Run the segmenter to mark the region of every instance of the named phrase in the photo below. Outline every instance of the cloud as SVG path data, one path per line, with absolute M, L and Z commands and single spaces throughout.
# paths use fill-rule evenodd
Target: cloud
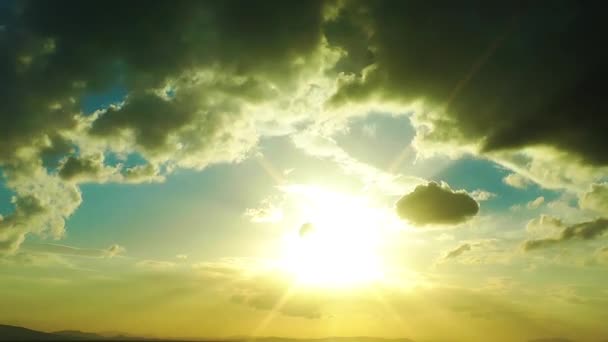
M 315 228 L 313 224 L 311 223 L 304 223 L 300 228 L 298 233 L 300 237 L 304 238 L 311 234 L 312 234 L 315 232 Z
M 111 257 L 122 254 L 126 252 L 126 249 L 122 246 L 116 244 L 114 244 L 109 247 L 109 248 L 106 249 L 107 256 L 110 257 Z
M 608 230 L 608 219 L 600 218 L 597 219 L 564 227 L 557 238 L 548 238 L 529 240 L 525 241 L 523 245 L 524 252 L 554 246 L 572 240 L 592 240 L 604 234 L 604 232 Z
M 409 191 L 415 186 L 424 182 L 424 179 L 413 176 L 405 176 L 384 171 L 361 161 L 351 156 L 349 153 L 339 146 L 335 140 L 323 134 L 319 128 L 311 128 L 292 136 L 292 140 L 296 147 L 313 156 L 334 161 L 349 175 L 353 175 L 359 178 L 366 188 L 379 190 L 382 194 L 387 195 L 399 194 L 405 191 Z
M 488 156 L 504 164 L 509 164 L 516 151 L 526 150 L 525 154 L 533 158 L 547 158 L 528 149 L 547 147 L 557 154 L 564 153 L 569 157 L 559 165 L 591 165 L 597 169 L 608 165 L 608 158 L 600 147 L 606 144 L 606 120 L 601 119 L 606 106 L 601 91 L 606 68 L 603 62 L 607 55 L 596 43 L 601 40 L 597 24 L 603 22 L 596 6 L 581 7 L 573 3 L 548 8 L 539 4 L 523 6 L 510 4 L 494 8 L 481 9 L 473 5 L 436 7 L 429 4 L 394 3 L 385 1 L 347 3 L 326 32 L 330 44 L 338 45 L 348 52 L 346 60 L 355 69 L 338 83 L 339 89 L 332 99 L 333 106 L 356 105 L 380 106 L 386 103 L 419 104 L 412 121 L 417 130 L 415 145 L 422 154 L 460 152 L 471 152 Z M 553 186 L 565 187 L 570 181 L 572 167 L 549 171 L 563 179 Z M 545 180 L 542 172 L 535 173 L 533 180 L 550 184 L 552 179 Z M 482 20 L 470 21 L 471 14 Z
M 111 174 L 115 172 L 115 169 L 104 165 L 104 158 L 103 154 L 98 154 L 87 157 L 81 157 L 69 156 L 61 165 L 58 172 L 59 177 L 65 180 L 82 182 L 89 181 L 102 181 L 108 178 Z
M 50 6 L 40 3 L 28 3 L 5 13 L 10 24 L 4 27 L 0 41 L 0 71 L 4 81 L 0 87 L 0 163 L 7 186 L 20 197 L 37 196 L 43 211 L 29 218 L 23 214 L 7 215 L 0 225 L 0 251 L 14 252 L 29 233 L 61 236 L 66 220 L 80 204 L 79 182 L 138 182 L 161 181 L 176 168 L 201 169 L 212 163 L 241 161 L 270 126 L 281 126 L 288 133 L 292 124 L 307 119 L 300 113 L 309 113 L 302 97 L 307 97 L 313 86 L 319 87 L 325 64 L 336 58 L 322 38 L 321 27 L 326 6 L 317 0 L 301 4 L 263 3 L 245 8 L 238 3 L 224 4 L 208 2 L 147 6 L 143 13 L 140 6 L 120 6 L 120 13 L 116 13 L 116 4 L 97 2 L 86 8 L 78 4 L 61 3 Z M 81 112 L 83 96 L 107 91 L 117 86 L 124 88 L 127 94 L 122 101 L 89 115 Z M 108 154 L 143 157 L 145 164 L 135 166 L 110 163 Z M 49 188 L 65 188 L 62 194 Z M 247 51 L 248 59 L 242 59 L 242 52 Z M 50 19 L 59 14 L 64 20 Z M 36 195 L 30 194 L 32 187 L 37 189 Z M 60 204 L 47 200 L 51 196 Z
M 466 252 L 471 250 L 471 245 L 467 243 L 465 243 L 449 251 L 444 255 L 444 259 L 448 259 L 457 257 Z
M 536 218 L 529 221 L 526 226 L 526 229 L 528 233 L 539 236 L 546 236 L 558 232 L 562 228 L 566 226 L 561 219 L 551 216 L 543 214 Z
M 414 191 L 402 197 L 396 204 L 396 211 L 401 218 L 406 219 L 415 225 L 422 226 L 432 224 L 456 224 L 464 222 L 477 214 L 479 210 L 479 204 L 468 194 L 464 191 L 454 191 L 445 183 L 440 184 L 433 182 L 424 185 L 420 185 L 416 187 Z
M 7 180 L 7 187 L 12 189 L 17 194 L 11 199 L 14 207 L 13 212 L 5 216 L 0 221 L 0 254 L 9 254 L 14 253 L 25 239 L 27 234 L 32 233 L 57 239 L 63 236 L 65 229 L 65 219 L 71 215 L 81 202 L 80 192 L 74 185 L 63 182 L 57 177 L 49 175 L 47 171 L 37 165 L 33 167 L 18 165 L 13 168 L 5 168 L 4 173 Z
M 136 263 L 136 266 L 144 269 L 157 270 L 159 271 L 171 269 L 175 268 L 177 266 L 176 263 L 168 261 L 156 260 L 141 260 Z
M 254 309 L 268 311 L 275 310 L 283 315 L 311 319 L 321 318 L 323 305 L 330 299 L 330 295 L 293 287 L 292 279 L 278 269 L 265 267 L 257 263 L 229 259 L 222 261 L 201 263 L 196 265 L 195 270 L 202 275 L 204 280 L 212 282 L 221 289 L 228 289 L 230 300 L 234 303 L 245 305 Z
M 479 202 L 482 201 L 486 201 L 491 199 L 497 196 L 496 194 L 491 192 L 479 189 L 476 190 L 470 193 L 470 196 L 474 199 Z
M 540 207 L 544 202 L 545 200 L 543 196 L 540 196 L 538 197 L 532 201 L 528 202 L 526 205 L 528 209 L 536 209 Z
M 584 209 L 592 210 L 601 214 L 608 214 L 608 183 L 600 183 L 598 184 L 592 184 L 591 189 L 583 194 L 579 199 L 579 206 Z
M 283 218 L 283 210 L 273 204 L 271 199 L 264 199 L 258 208 L 250 208 L 246 209 L 244 215 L 249 218 L 251 222 L 258 223 L 273 223 L 280 222 Z
M 516 188 L 523 189 L 527 187 L 530 183 L 528 179 L 527 179 L 521 175 L 516 173 L 511 173 L 503 178 L 503 182 L 506 184 Z
M 290 134 L 298 147 L 313 155 L 334 160 L 347 172 L 388 193 L 403 193 L 423 180 L 385 173 L 353 158 L 331 140 L 332 134 L 347 126 L 350 118 L 377 110 L 410 116 L 417 133 L 414 143 L 421 157 L 437 151 L 447 154 L 467 152 L 484 155 L 531 180 L 552 187 L 582 188 L 605 175 L 608 158 L 601 148 L 606 142 L 602 86 L 606 70 L 601 31 L 594 26 L 602 20 L 599 9 L 568 4 L 550 9 L 535 3 L 525 8 L 507 4 L 498 9 L 464 5 L 457 8 L 383 1 L 365 2 L 258 2 L 245 6 L 237 2 L 206 2 L 160 3 L 145 7 L 108 2 L 80 3 L 19 2 L 19 10 L 7 11 L 0 41 L 0 104 L 0 163 L 7 187 L 19 198 L 36 197 L 42 210 L 32 215 L 7 214 L 0 224 L 0 251 L 13 253 L 29 234 L 62 236 L 66 220 L 81 205 L 80 182 L 159 182 L 179 167 L 200 170 L 212 164 L 238 162 L 250 156 L 262 137 Z M 103 92 L 118 86 L 125 89 L 125 97 L 109 107 L 90 113 L 82 113 L 83 97 Z M 139 156 L 146 162 L 137 166 L 112 162 L 108 155 Z
M 49 254 L 53 254 L 99 258 L 105 257 L 110 258 L 122 254 L 126 251 L 124 247 L 114 244 L 105 249 L 82 248 L 58 244 L 40 243 L 29 243 L 25 245 L 24 250 L 30 252 Z
M 442 256 L 435 261 L 435 266 L 451 261 L 463 264 L 495 264 L 509 262 L 512 256 L 512 254 L 506 251 L 498 245 L 499 241 L 495 239 L 477 239 L 462 241 L 458 246 L 444 252 Z

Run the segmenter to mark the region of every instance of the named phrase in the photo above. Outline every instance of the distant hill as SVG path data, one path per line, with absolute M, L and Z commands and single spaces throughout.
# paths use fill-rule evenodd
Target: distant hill
M 93 333 L 84 332 L 73 330 L 67 330 L 54 332 L 50 333 L 33 330 L 21 327 L 6 325 L 0 325 L 0 341 L 159 341 L 155 339 L 140 337 L 134 337 L 117 334 L 116 336 L 105 336 Z
M 110 339 L 106 336 L 103 336 L 98 334 L 78 331 L 79 330 L 65 330 L 61 331 L 54 332 L 51 334 L 58 335 L 59 335 L 63 337 L 67 337 L 71 339 L 82 340 L 105 340 Z
M 414 342 L 413 340 L 405 338 L 389 339 L 385 338 L 365 337 L 331 337 L 312 339 L 283 338 L 281 337 L 263 337 L 254 339 L 257 342 Z
M 103 335 L 75 330 L 66 330 L 49 333 L 45 332 L 37 331 L 21 327 L 6 325 L 0 325 L 0 341 L 193 341 L 212 342 L 215 340 L 209 339 L 181 339 L 177 338 L 169 339 L 160 339 L 130 336 L 125 335 L 127 334 L 118 333 L 114 336 Z M 215 341 L 228 342 L 241 342 L 245 341 L 266 342 L 414 342 L 413 340 L 407 339 L 388 339 L 368 337 L 332 337 L 313 339 L 304 339 L 273 337 L 263 337 L 257 338 L 240 337 L 236 338 L 223 339 Z M 571 342 L 567 340 L 536 340 L 530 342 Z
M 68 336 L 63 336 L 50 333 L 41 332 L 21 327 L 6 325 L 0 325 L 0 341 L 57 341 L 74 340 Z

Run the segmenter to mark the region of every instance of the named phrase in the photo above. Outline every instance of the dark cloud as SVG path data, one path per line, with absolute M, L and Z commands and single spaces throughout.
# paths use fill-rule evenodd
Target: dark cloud
M 342 46 L 349 52 L 354 64 L 368 64 L 368 72 L 345 79 L 333 100 L 334 105 L 372 101 L 403 101 L 424 100 L 427 109 L 416 118 L 433 129 L 420 135 L 428 141 L 451 143 L 471 143 L 480 145 L 481 151 L 490 152 L 514 149 L 535 145 L 551 146 L 571 153 L 594 165 L 608 165 L 608 156 L 602 149 L 608 142 L 606 132 L 608 123 L 603 85 L 608 74 L 607 60 L 608 52 L 601 44 L 604 30 L 603 4 L 599 2 L 582 4 L 574 1 L 557 1 L 548 5 L 539 3 L 506 2 L 491 6 L 481 6 L 476 2 L 434 4 L 426 2 L 357 1 L 349 3 L 333 24 L 341 28 L 326 32 L 330 43 Z
M 96 1 L 85 4 L 67 0 L 50 4 L 39 2 L 12 2 L 0 9 L 0 104 L 0 163 L 7 186 L 21 197 L 27 196 L 33 187 L 42 192 L 39 197 L 49 196 L 48 189 L 57 189 L 51 193 L 58 201 L 41 201 L 45 213 L 60 213 L 27 220 L 27 224 L 13 230 L 11 215 L 0 224 L 0 250 L 15 250 L 27 233 L 62 232 L 65 220 L 80 204 L 80 193 L 77 184 L 83 182 L 133 182 L 158 181 L 177 167 L 202 168 L 211 163 L 239 161 L 259 139 L 250 111 L 268 101 L 276 101 L 278 90 L 292 95 L 301 84 L 300 76 L 319 67 L 324 5 L 320 0 L 289 4 L 282 1 L 243 2 L 239 1 L 181 1 L 143 5 L 114 1 Z M 114 87 L 125 88 L 127 95 L 123 102 L 87 116 L 80 112 L 83 95 L 102 93 Z M 108 166 L 104 157 L 108 151 L 123 155 L 137 153 L 147 160 L 147 164 L 131 167 L 124 165 Z
M 66 180 L 73 180 L 79 178 L 97 178 L 102 172 L 104 167 L 103 164 L 103 156 L 98 155 L 87 158 L 82 158 L 71 156 L 67 158 L 60 168 L 58 173 L 60 177 Z
M 606 49 L 602 49 L 602 13 L 597 2 L 584 5 L 566 1 L 544 4 L 480 6 L 474 2 L 436 5 L 420 2 L 368 1 L 329 2 L 315 1 L 187 1 L 157 2 L 144 6 L 116 1 L 12 2 L 0 10 L 0 163 L 8 187 L 20 197 L 28 196 L 31 188 L 50 190 L 59 201 L 41 200 L 47 215 L 16 234 L 0 223 L 0 241 L 22 241 L 25 233 L 64 230 L 64 221 L 80 204 L 79 182 L 134 182 L 159 181 L 176 168 L 201 169 L 212 163 L 239 161 L 247 157 L 262 135 L 293 131 L 316 119 L 309 113 L 320 110 L 323 120 L 337 116 L 332 110 L 355 104 L 404 104 L 423 99 L 424 109 L 412 114 L 419 142 L 473 145 L 488 153 L 530 146 L 550 146 L 594 165 L 608 165 L 608 157 L 601 147 L 607 144 L 602 85 L 606 75 Z M 419 214 L 399 209 L 416 224 L 458 223 L 477 213 L 478 205 L 464 194 L 452 193 L 464 201 L 438 208 L 423 203 Z M 126 97 L 120 103 L 87 116 L 81 112 L 83 96 L 107 91 L 115 86 L 125 89 Z M 136 154 L 147 160 L 143 166 L 107 165 L 106 154 Z
M 431 182 L 426 185 L 420 185 L 416 187 L 414 191 L 402 197 L 396 204 L 396 211 L 401 218 L 406 219 L 416 225 L 422 226 L 430 224 L 456 224 L 461 223 L 474 216 L 479 212 L 479 205 L 473 198 L 463 191 L 454 191 L 446 184 L 441 185 L 435 182 Z
M 306 223 L 302 225 L 299 230 L 299 236 L 303 238 L 306 237 L 315 231 L 315 228 L 313 224 L 311 223 Z
M 529 251 L 549 247 L 572 240 L 592 240 L 604 234 L 608 229 L 608 219 L 601 218 L 594 220 L 580 223 L 565 227 L 561 232 L 559 236 L 555 238 L 551 238 L 528 240 L 524 242 L 523 247 L 524 251 Z

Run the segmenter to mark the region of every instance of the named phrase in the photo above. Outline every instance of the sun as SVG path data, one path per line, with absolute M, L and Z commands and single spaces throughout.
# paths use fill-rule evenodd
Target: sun
M 293 276 L 296 283 L 311 286 L 334 287 L 356 286 L 380 280 L 384 276 L 380 249 L 382 238 L 383 210 L 371 207 L 366 199 L 312 187 L 303 187 L 291 190 L 298 192 L 302 223 L 289 231 L 284 241 L 282 263 L 284 270 Z

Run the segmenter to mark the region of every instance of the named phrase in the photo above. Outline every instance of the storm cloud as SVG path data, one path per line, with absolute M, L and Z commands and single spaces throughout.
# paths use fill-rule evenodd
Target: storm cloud
M 482 152 L 502 151 L 537 145 L 546 145 L 575 154 L 586 162 L 596 165 L 608 165 L 608 157 L 601 147 L 607 143 L 605 132 L 608 126 L 602 85 L 608 71 L 605 62 L 608 53 L 598 44 L 602 39 L 602 12 L 600 3 L 584 5 L 568 1 L 556 2 L 547 6 L 539 4 L 504 3 L 494 6 L 479 6 L 474 2 L 436 5 L 423 2 L 403 2 L 376 1 L 352 3 L 336 20 L 336 26 L 343 28 L 350 26 L 372 34 L 360 34 L 361 40 L 337 28 L 328 34 L 329 41 L 341 45 L 350 52 L 360 52 L 352 59 L 368 61 L 365 75 L 345 80 L 333 99 L 335 103 L 351 103 L 363 101 L 410 101 L 423 99 L 428 108 L 417 116 L 418 122 L 432 129 L 418 136 L 423 142 L 466 143 L 477 145 Z M 370 13 L 367 18 L 360 13 Z M 366 50 L 359 44 L 367 44 Z
M 66 221 L 81 203 L 80 182 L 138 182 L 161 181 L 177 168 L 202 169 L 214 163 L 238 162 L 250 156 L 261 137 L 291 134 L 309 126 L 322 126 L 329 135 L 358 113 L 387 108 L 409 113 L 417 132 L 413 143 L 420 155 L 437 152 L 448 154 L 457 148 L 493 159 L 531 179 L 554 188 L 598 180 L 608 163 L 605 151 L 608 124 L 603 91 L 608 52 L 601 47 L 603 18 L 599 3 L 581 4 L 566 1 L 547 4 L 479 6 L 476 2 L 436 5 L 420 2 L 366 1 L 302 1 L 174 1 L 142 5 L 113 1 L 58 1 L 52 2 L 17 2 L 0 8 L 0 103 L 0 166 L 7 187 L 15 193 L 15 202 L 36 196 L 42 212 L 29 216 L 17 212 L 17 204 L 0 224 L 0 252 L 15 251 L 28 233 L 63 235 Z M 479 206 L 469 195 L 428 186 L 444 205 L 440 209 L 421 200 L 418 214 L 400 206 L 399 214 L 418 225 L 459 223 L 476 214 Z M 82 110 L 85 97 L 124 88 L 124 96 L 108 107 L 87 114 Z M 547 148 L 551 153 L 538 153 L 534 148 Z M 130 156 L 136 156 L 140 163 L 127 162 Z M 546 163 L 564 166 L 547 170 Z
M 0 71 L 3 81 L 0 87 L 0 166 L 7 187 L 15 193 L 15 203 L 31 197 L 40 197 L 41 214 L 27 216 L 17 205 L 0 223 L 0 252 L 14 251 L 29 233 L 55 232 L 58 237 L 63 233 L 65 221 L 80 204 L 79 182 L 131 182 L 162 181 L 167 174 L 179 167 L 201 169 L 212 163 L 238 161 L 245 158 L 262 133 L 255 124 L 277 121 L 277 117 L 264 113 L 289 112 L 291 104 L 282 101 L 283 94 L 293 100 L 298 92 L 305 93 L 311 85 L 299 80 L 314 77 L 323 60 L 321 24 L 325 5 L 318 1 L 288 4 L 278 1 L 265 1 L 244 5 L 240 2 L 182 1 L 144 6 L 113 1 L 84 4 L 77 1 L 60 1 L 52 5 L 34 2 L 18 2 L 0 8 Z M 107 108 L 85 114 L 81 106 L 86 95 L 106 92 L 117 87 L 125 90 L 125 97 Z M 139 165 L 125 162 L 130 154 L 144 158 Z M 124 156 L 118 160 L 107 159 L 109 153 Z M 285 121 L 290 122 L 290 115 L 284 114 Z M 54 201 L 44 200 L 51 195 L 55 197 Z

